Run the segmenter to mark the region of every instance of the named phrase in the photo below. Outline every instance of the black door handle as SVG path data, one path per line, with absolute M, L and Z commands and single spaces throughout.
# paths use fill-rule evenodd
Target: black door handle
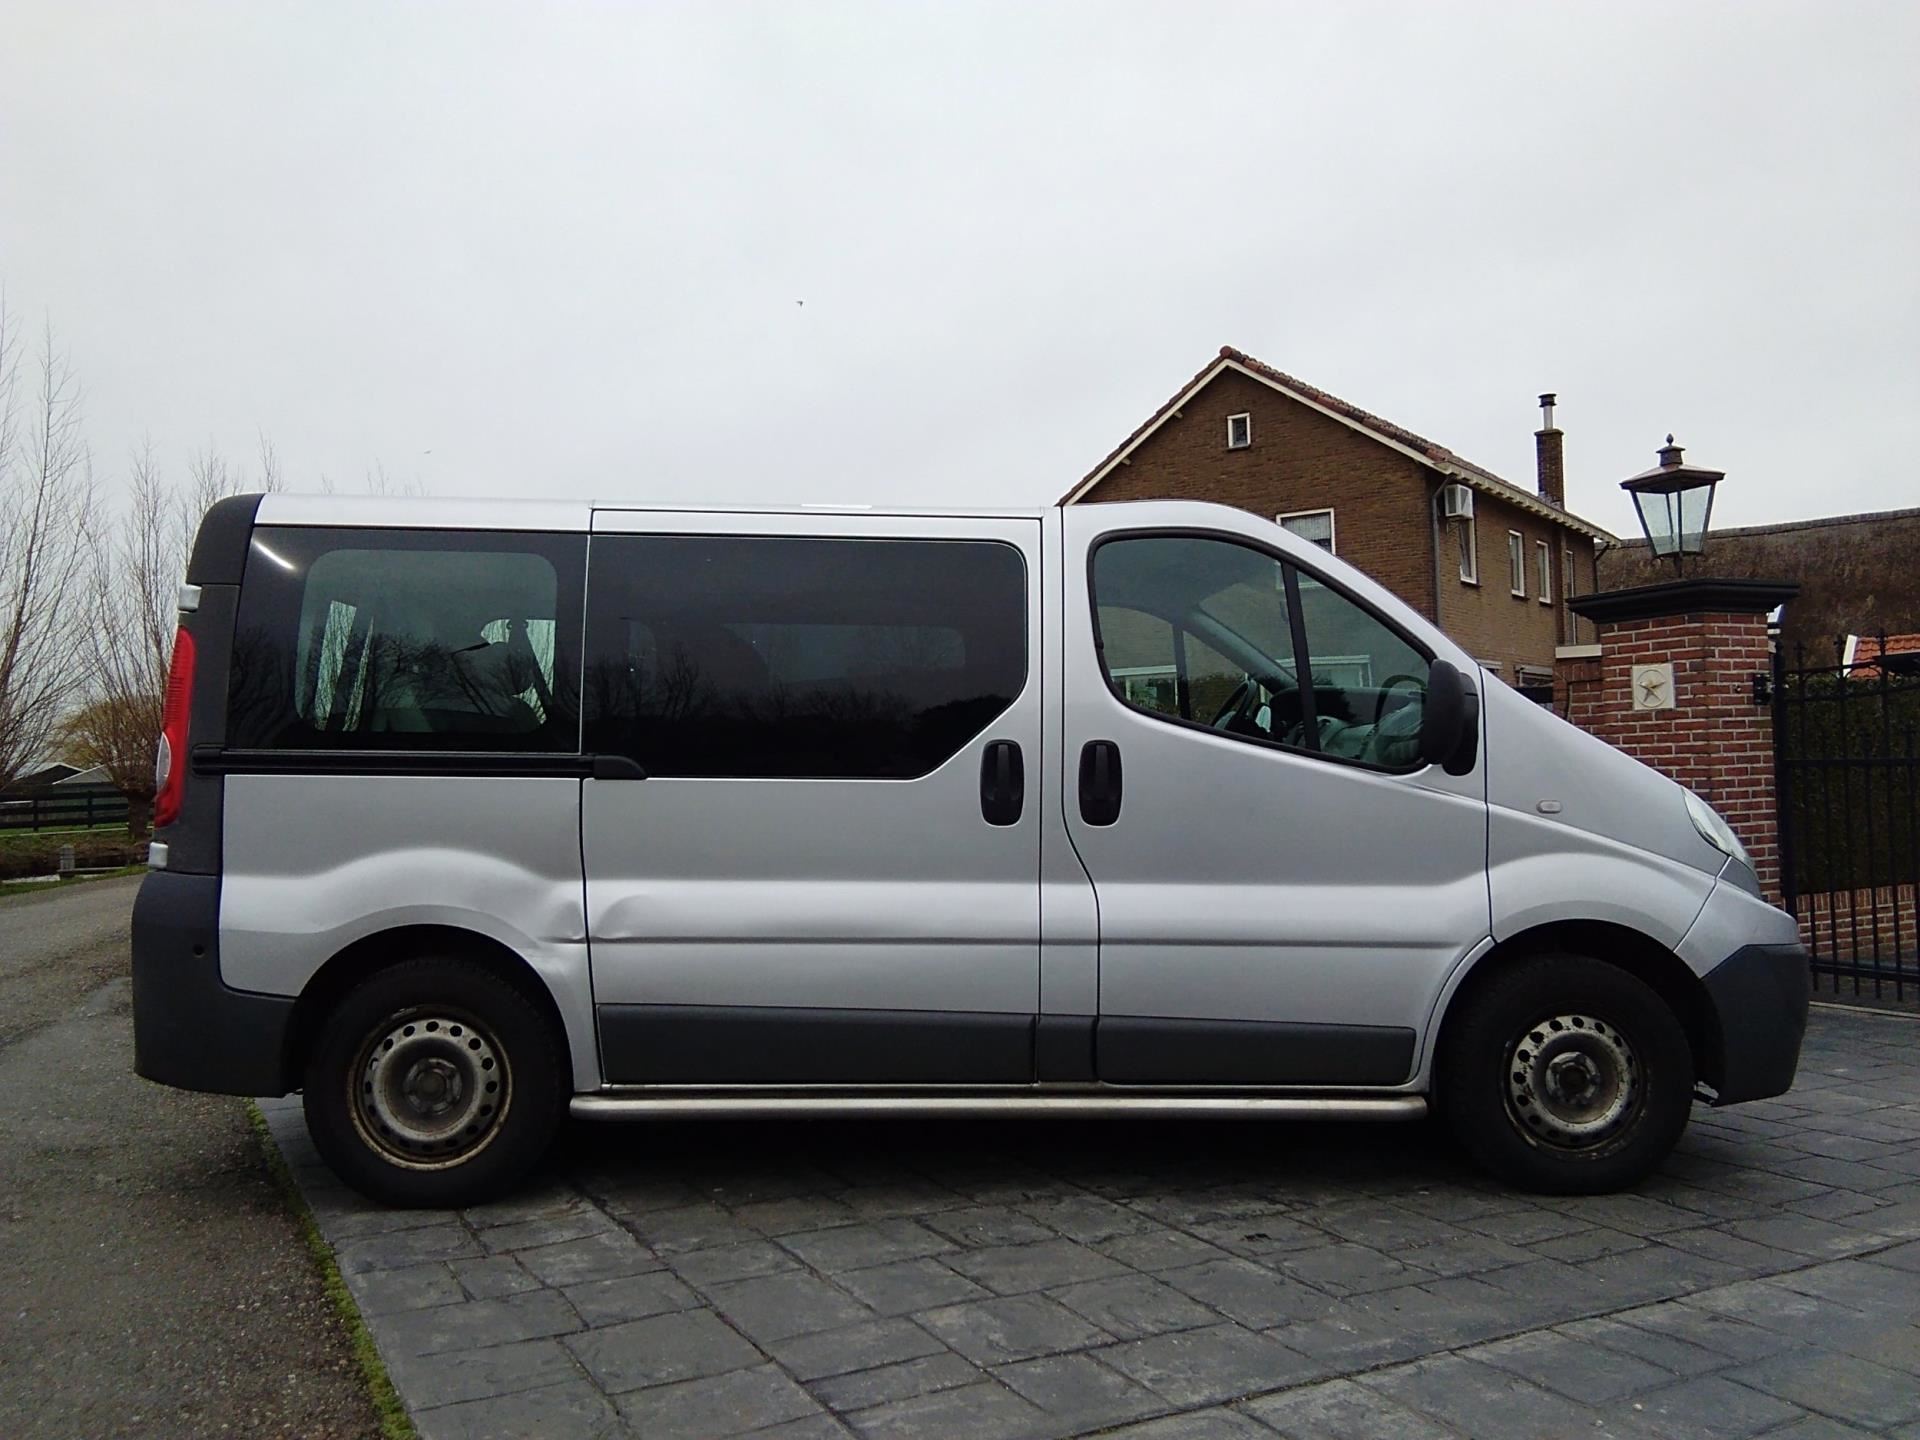
M 1022 816 L 1024 796 L 1024 769 L 1022 751 L 1016 742 L 1005 740 L 989 742 L 983 753 L 980 792 L 983 818 L 991 825 L 1004 826 L 1015 824 Z
M 1084 744 L 1080 757 L 1079 795 L 1082 818 L 1089 825 L 1104 826 L 1114 824 L 1120 814 L 1122 799 L 1122 769 L 1120 752 L 1114 741 L 1096 740 Z

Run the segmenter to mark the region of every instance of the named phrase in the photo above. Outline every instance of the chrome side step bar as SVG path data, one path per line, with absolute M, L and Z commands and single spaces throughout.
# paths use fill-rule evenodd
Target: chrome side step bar
M 732 1119 L 1015 1118 L 1130 1118 L 1303 1119 L 1339 1121 L 1415 1121 L 1429 1113 L 1426 1097 L 1414 1095 L 1354 1096 L 1047 1094 L 900 1095 L 860 1094 L 801 1095 L 783 1094 L 682 1094 L 587 1093 L 573 1097 L 568 1108 L 573 1118 L 601 1120 Z

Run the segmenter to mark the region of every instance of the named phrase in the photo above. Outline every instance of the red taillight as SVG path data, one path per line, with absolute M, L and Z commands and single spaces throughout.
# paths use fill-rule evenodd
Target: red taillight
M 162 731 L 156 756 L 155 795 L 153 822 L 156 827 L 168 825 L 178 818 L 184 793 L 187 768 L 187 744 L 195 662 L 194 642 L 188 632 L 182 627 L 176 635 L 164 698 Z

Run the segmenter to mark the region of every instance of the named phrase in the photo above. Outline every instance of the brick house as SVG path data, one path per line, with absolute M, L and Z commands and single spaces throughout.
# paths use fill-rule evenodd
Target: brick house
M 1538 490 L 1516 485 L 1434 443 L 1230 348 L 1225 348 L 1066 495 L 1062 504 L 1175 497 L 1220 502 L 1267 516 L 1355 564 L 1399 595 L 1511 684 L 1550 686 L 1557 646 L 1591 642 L 1592 625 L 1569 612 L 1565 600 L 1595 589 L 1595 543 L 1615 544 L 1613 536 L 1565 509 L 1562 434 L 1553 424 L 1549 396 L 1537 440 Z

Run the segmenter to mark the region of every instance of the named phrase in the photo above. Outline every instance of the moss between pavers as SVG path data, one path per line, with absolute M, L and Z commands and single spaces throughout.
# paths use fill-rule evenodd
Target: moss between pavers
M 347 1332 L 352 1349 L 380 1421 L 384 1440 L 418 1440 L 417 1432 L 400 1399 L 348 1287 L 340 1273 L 331 1246 L 324 1240 L 298 1185 L 272 1137 L 266 1117 L 251 1099 L 243 1103 L 249 1120 L 258 1137 L 269 1170 L 294 1217 L 326 1293 Z

